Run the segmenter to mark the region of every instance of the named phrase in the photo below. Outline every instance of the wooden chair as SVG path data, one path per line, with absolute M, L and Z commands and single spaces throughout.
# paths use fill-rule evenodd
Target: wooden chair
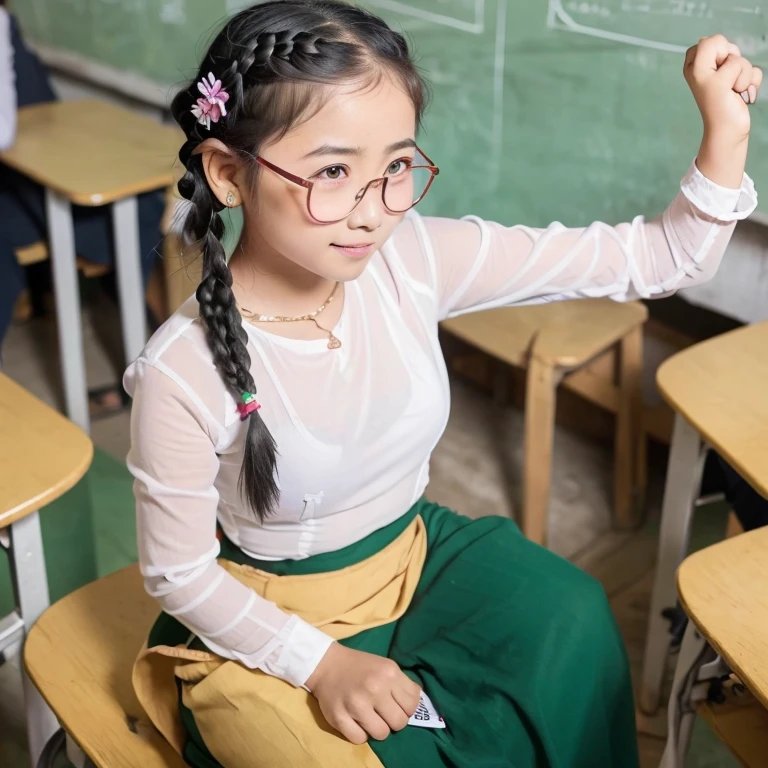
M 47 244 L 41 241 L 28 246 L 16 249 L 15 253 L 18 263 L 24 267 L 49 260 L 49 252 Z M 33 316 L 33 306 L 29 291 L 24 290 L 18 300 L 14 309 L 13 316 L 14 322 L 25 322 Z M 113 269 L 109 266 L 90 262 L 77 256 L 76 262 L 78 270 L 87 278 L 100 277 L 109 273 Z
M 202 265 L 194 256 L 181 259 L 182 243 L 180 233 L 180 222 L 176 221 L 177 209 L 180 199 L 174 185 L 165 191 L 166 205 L 161 225 L 164 237 L 162 267 L 150 276 L 146 293 L 147 302 L 160 322 L 166 319 L 190 296 L 194 293 L 199 283 Z M 47 243 L 41 241 L 15 250 L 16 259 L 21 266 L 25 267 L 48 260 L 50 256 Z M 113 270 L 113 266 L 94 263 L 77 256 L 76 261 L 78 271 L 86 278 L 102 277 Z M 22 294 L 14 311 L 14 321 L 28 320 L 32 314 L 32 306 L 28 294 Z
M 38 618 L 49 605 L 49 597 L 38 510 L 70 489 L 85 473 L 91 462 L 93 451 L 91 442 L 85 434 L 61 415 L 34 397 L 0 372 L 0 546 L 9 556 L 16 610 L 0 620 L 0 652 L 8 652 L 19 647 Z M 34 765 L 45 743 L 56 728 L 56 721 L 25 674 L 23 679 L 30 754 Z
M 648 310 L 640 303 L 618 303 L 608 299 L 563 302 L 466 314 L 443 322 L 444 329 L 506 364 L 527 369 L 525 416 L 525 457 L 521 527 L 527 537 L 543 545 L 546 540 L 547 514 L 550 490 L 557 387 L 566 376 L 581 376 L 580 391 L 598 391 L 600 401 L 616 414 L 615 447 L 615 522 L 624 528 L 636 523 L 646 484 L 645 438 L 642 426 L 642 331 Z M 613 365 L 609 376 L 603 379 L 590 370 L 601 358 Z
M 646 640 L 639 700 L 642 711 L 649 715 L 658 710 L 671 639 L 664 610 L 676 605 L 675 573 L 688 552 L 693 514 L 699 494 L 706 450 L 712 446 L 758 492 L 768 498 L 768 399 L 765 394 L 765 383 L 768 378 L 768 321 L 736 330 L 694 345 L 671 357 L 658 369 L 657 380 L 660 392 L 676 413 L 664 494 L 656 570 Z
M 138 567 L 130 566 L 83 587 L 57 602 L 46 611 L 31 630 L 25 648 L 25 664 L 30 677 L 52 709 L 67 733 L 92 763 L 100 768 L 183 768 L 184 762 L 150 723 L 135 697 L 131 679 L 132 665 L 158 613 L 157 603 L 145 593 Z M 69 749 L 75 766 L 87 764 Z
M 768 631 L 765 597 L 765 583 L 768 578 L 768 529 L 761 528 L 713 545 L 686 558 L 678 570 L 677 584 L 680 600 L 690 620 L 679 655 L 668 713 L 668 739 L 660 768 L 683 768 L 695 715 L 702 717 L 737 758 L 740 765 L 750 768 L 764 768 L 768 763 L 766 736 L 768 730 Z
M 23 266 L 29 266 L 33 264 L 48 260 L 49 256 L 48 245 L 44 242 L 38 242 L 26 247 L 20 248 L 16 250 L 16 257 L 18 262 Z M 96 277 L 100 277 L 107 274 L 112 271 L 112 267 L 107 265 L 93 263 L 77 256 L 77 264 L 78 268 L 86 278 Z

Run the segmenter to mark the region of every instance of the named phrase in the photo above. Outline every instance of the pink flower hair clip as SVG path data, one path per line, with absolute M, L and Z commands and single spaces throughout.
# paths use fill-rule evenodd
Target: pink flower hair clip
M 210 130 L 211 123 L 218 123 L 221 117 L 227 114 L 225 105 L 229 98 L 229 94 L 222 86 L 221 81 L 216 79 L 214 74 L 210 73 L 197 83 L 198 90 L 203 94 L 203 98 L 198 98 L 196 104 L 190 109 L 198 122 Z

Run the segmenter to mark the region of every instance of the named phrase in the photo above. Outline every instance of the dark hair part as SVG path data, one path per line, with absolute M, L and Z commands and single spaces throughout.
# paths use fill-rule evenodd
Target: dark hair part
M 244 157 L 257 156 L 266 142 L 278 140 L 300 121 L 307 119 L 322 106 L 323 91 L 316 86 L 354 82 L 367 87 L 385 76 L 393 77 L 412 99 L 419 124 L 425 107 L 426 88 L 410 56 L 405 38 L 389 28 L 383 20 L 365 10 L 336 0 L 282 0 L 256 5 L 233 16 L 214 39 L 193 81 L 173 99 L 172 113 L 188 138 L 178 154 L 187 171 L 178 184 L 181 195 L 193 203 L 184 225 L 185 239 L 200 244 L 203 261 L 202 281 L 196 294 L 213 361 L 226 385 L 239 402 L 243 393 L 255 393 L 245 332 L 232 289 L 232 278 L 221 241 L 225 226 L 219 214 L 223 207 L 208 186 L 200 155 L 192 154 L 202 141 L 213 136 Z M 278 501 L 275 442 L 258 412 L 250 414 L 239 488 L 260 520 L 264 520 Z M 196 83 L 211 71 L 229 93 L 226 115 L 208 128 L 198 122 L 191 110 L 200 96 Z M 252 163 L 254 177 L 259 166 Z

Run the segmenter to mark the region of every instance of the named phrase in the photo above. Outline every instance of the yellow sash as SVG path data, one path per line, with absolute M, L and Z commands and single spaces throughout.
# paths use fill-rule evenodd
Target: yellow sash
M 214 757 L 226 768 L 324 768 L 331 766 L 384 768 L 368 744 L 353 745 L 327 724 L 313 695 L 279 679 L 208 652 L 191 650 L 183 646 L 143 647 L 133 668 L 133 683 L 138 699 L 158 729 L 180 754 L 186 738 L 179 713 L 176 677 L 182 681 L 182 701 L 192 712 L 203 740 Z M 408 608 L 420 578 L 427 551 L 426 529 L 418 515 L 403 533 L 382 551 L 359 563 L 340 570 L 313 575 L 278 576 L 225 560 L 218 561 L 228 572 L 263 598 L 274 602 L 284 611 L 297 615 L 338 640 L 399 619 Z

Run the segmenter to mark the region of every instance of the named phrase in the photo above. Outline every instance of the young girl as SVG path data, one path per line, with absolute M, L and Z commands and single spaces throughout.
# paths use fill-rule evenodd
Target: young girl
M 510 227 L 477 219 L 422 218 L 412 210 L 436 179 L 440 147 L 417 146 L 416 133 L 425 105 L 424 87 L 402 37 L 369 12 L 333 0 L 287 0 L 256 5 L 231 19 L 213 42 L 194 81 L 174 99 L 173 112 L 188 138 L 179 155 L 187 170 L 178 188 L 192 203 L 185 229 L 202 250 L 203 280 L 197 292 L 155 336 L 125 376 L 134 401 L 130 466 L 136 478 L 140 559 L 146 587 L 164 609 L 135 668 L 135 687 L 152 720 L 193 766 L 354 766 L 631 768 L 637 765 L 632 693 L 623 646 L 600 585 L 565 561 L 524 539 L 512 521 L 492 516 L 473 521 L 424 500 L 430 456 L 449 418 L 449 385 L 437 338 L 438 321 L 451 315 L 508 305 L 596 295 L 625 299 L 663 295 L 713 276 L 737 221 L 757 205 L 753 185 L 744 174 L 750 115 L 762 75 L 722 36 L 705 39 L 687 53 L 684 72 L 704 119 L 704 138 L 679 193 L 659 220 L 582 229 Z M 221 243 L 223 207 L 243 207 L 244 232 L 228 265 Z

